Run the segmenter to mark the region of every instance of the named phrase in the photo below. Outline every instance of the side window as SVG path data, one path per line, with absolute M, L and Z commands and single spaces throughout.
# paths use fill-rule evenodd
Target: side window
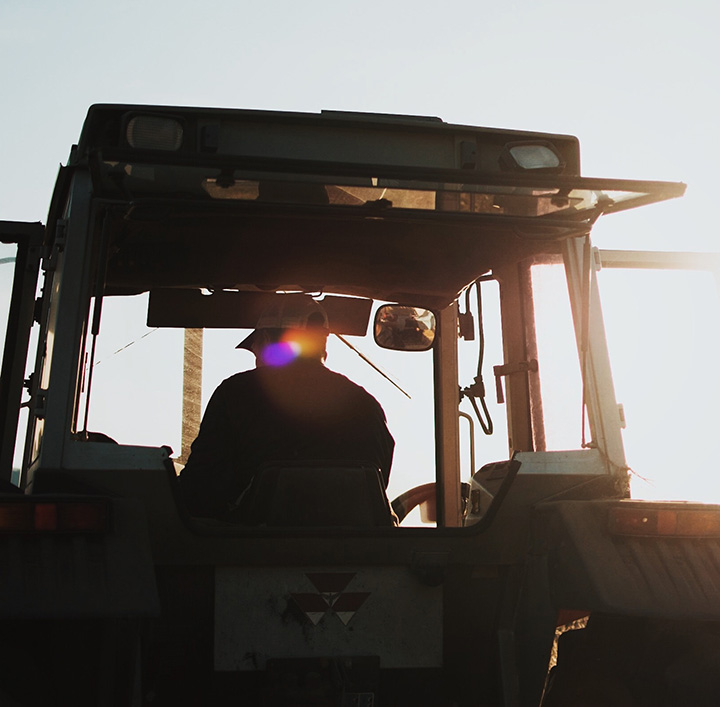
M 93 361 L 91 359 L 91 340 L 87 345 L 84 376 L 84 394 L 81 399 L 76 422 L 76 431 L 84 431 L 86 413 L 88 431 L 105 434 L 121 444 L 156 446 L 170 445 L 176 454 L 180 454 L 180 440 L 182 401 L 183 329 L 156 329 L 147 327 L 146 322 L 148 295 L 105 297 L 103 301 L 102 318 Z M 90 398 L 88 403 L 87 394 L 90 383 Z M 89 368 L 93 367 L 91 379 Z
M 549 451 L 579 449 L 582 436 L 582 385 L 578 352 L 572 318 L 564 266 L 557 264 L 533 265 L 531 270 L 538 358 L 538 371 L 542 404 L 542 416 L 544 423 L 545 449 Z M 587 439 L 591 438 L 588 430 Z

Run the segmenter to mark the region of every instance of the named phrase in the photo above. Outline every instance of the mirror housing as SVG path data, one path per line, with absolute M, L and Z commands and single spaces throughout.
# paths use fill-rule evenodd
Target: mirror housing
M 436 319 L 432 311 L 412 306 L 390 304 L 379 307 L 375 314 L 373 330 L 375 342 L 382 348 L 400 351 L 425 351 L 431 349 L 435 341 Z

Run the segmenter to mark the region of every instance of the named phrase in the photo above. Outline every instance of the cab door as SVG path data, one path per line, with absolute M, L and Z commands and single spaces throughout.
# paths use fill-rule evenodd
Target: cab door
M 716 472 L 717 406 L 720 395 L 720 373 L 716 362 L 720 339 L 720 255 L 712 253 L 679 253 L 600 250 L 598 279 L 603 305 L 609 349 L 618 399 L 622 405 L 626 427 L 623 433 L 628 463 L 632 470 L 631 487 L 633 497 L 654 500 L 690 500 L 713 503 L 720 503 L 720 484 Z

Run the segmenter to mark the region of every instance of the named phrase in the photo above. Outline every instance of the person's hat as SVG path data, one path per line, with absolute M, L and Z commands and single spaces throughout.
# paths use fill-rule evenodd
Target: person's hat
M 259 330 L 274 329 L 313 330 L 327 335 L 329 331 L 328 317 L 323 307 L 312 298 L 304 295 L 278 295 L 275 300 L 263 311 L 259 318 L 254 331 L 235 348 L 251 350 L 254 338 Z

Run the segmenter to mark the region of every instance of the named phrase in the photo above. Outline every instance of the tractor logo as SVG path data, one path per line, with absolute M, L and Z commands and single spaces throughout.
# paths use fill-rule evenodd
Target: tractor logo
M 290 598 L 305 615 L 313 625 L 317 625 L 328 613 L 334 614 L 341 620 L 344 625 L 348 624 L 358 610 L 370 595 L 370 592 L 346 592 L 345 590 L 355 576 L 355 573 L 305 573 L 307 578 L 317 591 L 310 593 L 291 593 Z

